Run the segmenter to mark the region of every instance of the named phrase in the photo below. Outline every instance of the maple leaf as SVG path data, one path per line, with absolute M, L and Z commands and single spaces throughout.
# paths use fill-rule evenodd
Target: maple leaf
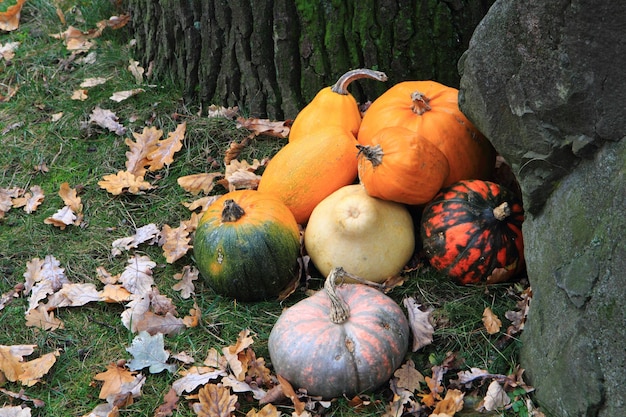
M 206 384 L 198 393 L 199 405 L 201 406 L 196 410 L 196 414 L 201 417 L 228 417 L 235 410 L 235 406 L 238 400 L 237 396 L 231 394 L 229 389 L 213 384 Z
M 407 309 L 409 322 L 413 337 L 412 351 L 414 352 L 423 347 L 432 343 L 434 330 L 430 317 L 433 309 L 429 309 L 426 311 L 422 311 L 421 305 L 417 303 L 415 299 L 411 297 L 408 297 L 403 300 L 403 304 Z
M 182 149 L 183 141 L 186 129 L 186 122 L 183 122 L 176 127 L 175 131 L 169 133 L 167 138 L 154 144 L 154 149 L 151 150 L 147 156 L 149 163 L 149 171 L 155 171 L 160 169 L 165 166 L 169 166 L 173 161 L 174 154 Z
M 215 369 L 211 367 L 195 367 L 195 366 L 185 370 L 181 370 L 179 375 L 183 376 L 172 383 L 172 388 L 176 391 L 178 395 L 182 395 L 185 392 L 191 392 L 199 387 L 208 383 L 209 381 L 218 379 L 228 374 L 222 369 Z
M 201 192 L 207 194 L 211 192 L 215 185 L 215 179 L 225 175 L 221 173 L 201 173 L 199 174 L 193 174 L 177 178 L 177 183 L 186 191 L 192 193 L 193 195 L 197 195 Z
M 169 357 L 169 352 L 164 349 L 164 335 L 160 333 L 152 335 L 142 331 L 133 340 L 130 347 L 125 349 L 134 357 L 128 364 L 129 369 L 132 371 L 148 368 L 150 373 L 159 373 L 166 369 L 169 372 L 174 372 L 177 366 L 165 363 Z
M 150 292 L 154 282 L 152 275 L 152 269 L 157 265 L 148 256 L 136 255 L 133 257 L 128 259 L 128 264 L 127 266 L 120 276 L 119 281 L 131 294 L 145 294 Z
M 15 208 L 23 207 L 24 211 L 29 214 L 36 210 L 43 201 L 45 197 L 43 191 L 40 186 L 36 185 L 29 188 L 31 192 L 27 192 L 23 194 L 23 197 L 15 198 L 12 203 Z
M 103 128 L 107 129 L 112 132 L 120 136 L 124 135 L 126 132 L 126 128 L 118 122 L 118 117 L 112 112 L 110 110 L 102 109 L 99 107 L 95 107 L 90 116 L 88 123 L 94 123 Z
M 412 360 L 407 360 L 399 369 L 394 372 L 394 375 L 397 379 L 396 385 L 401 388 L 405 388 L 411 392 L 419 391 L 421 383 L 425 383 L 425 378 L 419 371 L 415 369 L 415 366 Z
M 17 0 L 15 4 L 8 7 L 4 12 L 0 12 L 0 30 L 7 31 L 14 31 L 19 27 L 19 23 L 21 10 L 26 0 Z
M 119 195 L 127 191 L 133 194 L 140 194 L 144 191 L 149 190 L 154 188 L 151 184 L 146 181 L 144 181 L 143 176 L 137 176 L 127 171 L 120 171 L 116 174 L 105 175 L 102 180 L 98 182 L 99 186 L 114 195 Z
M 123 383 L 134 381 L 136 372 L 132 372 L 125 367 L 119 366 L 115 363 L 110 363 L 107 367 L 106 371 L 96 374 L 94 380 L 100 381 L 104 382 L 99 394 L 99 399 L 105 399 L 111 395 L 119 393 Z
M 199 271 L 194 267 L 189 265 L 185 265 L 180 273 L 174 274 L 174 279 L 178 280 L 180 281 L 171 288 L 178 292 L 179 290 L 181 298 L 188 299 L 194 292 L 194 286 L 193 281 L 197 280 L 199 275 Z
M 47 308 L 43 304 L 39 304 L 39 306 L 26 312 L 26 320 L 25 324 L 29 327 L 36 327 L 45 330 L 50 330 L 63 329 L 65 324 L 59 319 L 54 317 L 54 312 L 48 312 Z
M 108 98 L 111 100 L 116 102 L 120 102 L 125 100 L 131 97 L 139 94 L 144 92 L 146 91 L 142 88 L 138 88 L 134 89 L 115 92 Z
M 163 132 L 155 127 L 144 127 L 142 133 L 133 132 L 132 134 L 136 141 L 134 142 L 129 138 L 125 139 L 125 144 L 129 147 L 129 151 L 126 152 L 126 167 L 127 171 L 135 175 L 143 178 L 148 169 L 144 168 L 150 164 L 148 156 L 155 148 L 163 134 Z
M 127 251 L 133 248 L 137 248 L 141 244 L 147 242 L 150 244 L 157 242 L 160 234 L 159 228 L 154 223 L 150 223 L 135 230 L 135 235 L 117 239 L 112 242 L 112 248 L 111 255 L 115 257 L 119 255 L 124 251 Z
M 171 228 L 169 225 L 165 224 L 162 229 L 162 239 L 161 237 L 163 251 L 166 258 L 166 262 L 170 264 L 181 258 L 193 247 L 189 245 L 190 237 L 185 224 L 181 224 L 176 228 Z
M 18 378 L 22 385 L 30 387 L 39 382 L 43 376 L 47 374 L 56 361 L 56 359 L 59 355 L 59 351 L 57 350 L 43 355 L 36 359 L 22 363 L 22 371 Z
M 493 312 L 489 307 L 485 307 L 482 317 L 483 323 L 488 334 L 495 334 L 499 332 L 502 325 L 501 321 Z

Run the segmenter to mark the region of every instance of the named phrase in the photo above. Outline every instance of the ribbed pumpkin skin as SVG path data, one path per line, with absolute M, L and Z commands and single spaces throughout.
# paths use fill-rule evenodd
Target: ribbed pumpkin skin
M 340 188 L 353 182 L 357 175 L 357 143 L 354 135 L 343 127 L 337 126 L 326 126 L 310 133 L 310 137 L 289 143 L 279 150 L 269 162 L 265 169 L 258 186 L 259 191 L 275 194 L 291 210 L 298 224 L 305 224 L 316 205 L 333 192 Z
M 387 296 L 376 290 L 361 284 L 345 284 L 337 287 L 337 293 L 350 307 L 350 317 L 343 324 L 335 324 L 329 320 L 330 301 L 325 291 L 320 291 L 284 311 L 272 329 L 268 342 L 269 353 L 275 372 L 285 378 L 296 388 L 305 388 L 310 395 L 333 398 L 345 395 L 350 398 L 355 394 L 373 390 L 388 380 L 396 369 L 400 366 L 408 349 L 410 331 L 407 320 L 399 306 Z
M 361 148 L 358 159 L 358 175 L 368 194 L 374 197 L 410 205 L 416 205 L 423 204 L 431 200 L 441 188 L 449 173 L 449 164 L 445 155 L 433 144 L 410 129 L 400 126 L 392 126 L 380 130 L 373 136 L 370 147 Z M 380 161 L 378 165 L 376 157 L 370 158 L 372 153 L 376 153 L 377 145 L 380 152 Z
M 228 193 L 214 202 L 200 219 L 193 242 L 195 263 L 203 276 L 216 293 L 242 301 L 257 301 L 277 296 L 290 280 L 294 278 L 300 246 L 300 239 L 298 226 L 288 208 L 274 196 L 252 190 L 241 190 Z M 225 201 L 233 199 L 246 213 L 236 221 L 222 221 L 222 215 Z
M 477 180 L 466 180 L 457 183 L 441 191 L 425 208 L 422 215 L 421 236 L 424 249 L 433 267 L 447 274 L 461 284 L 491 283 L 505 281 L 521 270 L 524 264 L 522 225 L 524 218 L 523 207 L 511 192 L 492 182 Z M 494 209 L 507 201 L 511 213 L 501 221 L 494 216 Z
M 495 163 L 495 150 L 491 144 L 472 124 L 458 108 L 458 90 L 432 81 L 406 81 L 394 85 L 375 100 L 365 113 L 359 129 L 358 140 L 362 145 L 370 144 L 372 138 L 381 128 L 391 126 L 402 126 L 416 132 L 436 145 L 447 156 L 450 172 L 443 185 L 448 186 L 460 180 L 471 179 L 490 179 Z M 427 98 L 430 109 L 421 114 L 415 113 L 412 94 L 417 91 Z

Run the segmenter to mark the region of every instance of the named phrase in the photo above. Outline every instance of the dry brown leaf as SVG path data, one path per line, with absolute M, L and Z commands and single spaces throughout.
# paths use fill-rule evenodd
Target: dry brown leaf
M 119 278 L 119 274 L 115 275 L 113 275 L 109 272 L 103 267 L 99 265 L 96 269 L 96 272 L 98 280 L 104 284 L 115 284 L 117 283 Z
M 0 372 L 8 381 L 15 382 L 18 380 L 23 371 L 23 357 L 32 354 L 36 345 L 16 345 L 10 346 L 0 345 Z
M 408 297 L 403 300 L 403 304 L 407 310 L 409 322 L 413 337 L 412 351 L 414 352 L 423 347 L 432 343 L 433 338 L 434 328 L 431 322 L 431 314 L 433 310 L 429 309 L 424 312 L 421 307 L 413 297 Z
M 430 417 L 451 417 L 457 412 L 462 410 L 464 402 L 463 399 L 465 394 L 459 390 L 455 389 L 451 389 L 446 392 L 444 399 L 437 404 Z
M 241 189 L 256 189 L 260 180 L 260 175 L 254 174 L 257 169 L 266 165 L 268 161 L 267 159 L 260 161 L 256 159 L 250 164 L 245 160 L 243 161 L 233 160 L 226 165 L 224 179 L 217 181 L 230 191 Z
M 111 395 L 119 393 L 123 383 L 134 381 L 136 372 L 132 372 L 124 366 L 119 366 L 114 363 L 110 363 L 107 367 L 107 371 L 96 374 L 94 380 L 100 381 L 104 382 L 99 394 L 99 399 L 105 399 Z
M 443 393 L 444 389 L 443 385 L 441 383 L 446 370 L 446 368 L 442 366 L 432 366 L 432 377 L 426 376 L 425 381 L 430 392 L 428 393 L 420 393 L 419 395 L 423 404 L 428 407 L 433 407 L 441 398 L 441 393 Z
M 78 89 L 73 91 L 71 96 L 70 97 L 71 101 L 72 100 L 84 101 L 88 99 L 88 90 L 84 89 Z
M 287 126 L 285 121 L 271 121 L 267 119 L 248 118 L 238 117 L 237 120 L 238 127 L 243 127 L 251 131 L 256 135 L 263 135 L 272 136 L 280 138 L 287 138 L 291 129 Z
M 30 192 L 25 192 L 22 197 L 14 198 L 12 202 L 13 207 L 18 208 L 22 207 L 25 212 L 30 214 L 36 210 L 42 203 L 45 197 L 43 190 L 40 186 L 36 185 L 29 188 Z
M 180 273 L 174 274 L 174 279 L 180 281 L 172 287 L 175 291 L 179 291 L 182 299 L 187 299 L 194 294 L 194 285 L 193 281 L 197 280 L 199 276 L 199 271 L 194 267 L 189 265 L 185 265 Z
M 125 26 L 130 20 L 130 14 L 126 14 L 118 16 L 111 16 L 109 19 L 100 21 L 95 25 L 102 30 L 108 28 L 115 30 L 119 29 Z
M 178 184 L 186 191 L 194 195 L 197 195 L 201 192 L 207 194 L 211 192 L 215 185 L 215 179 L 224 176 L 224 173 L 209 173 L 193 174 L 177 178 Z
M 0 188 L 0 219 L 4 217 L 5 213 L 9 211 L 13 206 L 12 200 L 20 195 L 24 191 L 16 187 L 8 188 Z
M 416 369 L 412 360 L 407 360 L 399 369 L 395 371 L 394 375 L 397 379 L 396 385 L 401 388 L 407 389 L 411 392 L 415 392 L 420 390 L 420 384 L 425 382 L 424 376 Z
M 247 371 L 247 361 L 245 360 L 245 355 L 239 355 L 248 347 L 253 344 L 253 340 L 250 334 L 250 329 L 240 331 L 236 344 L 223 348 L 222 352 L 228 363 L 232 373 L 240 381 L 244 379 Z
M 120 171 L 116 174 L 105 175 L 102 180 L 98 182 L 99 186 L 114 195 L 119 195 L 125 192 L 128 192 L 132 194 L 142 194 L 143 192 L 154 188 L 151 184 L 144 180 L 142 176 L 137 176 L 127 171 Z
M 238 107 L 227 107 L 229 108 L 214 105 L 210 105 L 207 111 L 207 116 L 210 118 L 221 118 L 232 119 L 236 117 L 239 111 Z
M 213 384 L 207 384 L 199 391 L 198 395 L 200 407 L 196 410 L 196 414 L 201 417 L 230 417 L 232 413 L 235 409 L 235 405 L 238 400 L 238 396 L 230 394 L 230 390 L 224 387 Z
M 137 248 L 141 244 L 147 242 L 151 245 L 157 242 L 160 235 L 160 230 L 153 222 L 136 229 L 135 234 L 131 236 L 117 239 L 112 242 L 112 248 L 111 255 L 115 257 L 119 255 L 124 251 L 127 251 L 133 248 Z
M 294 406 L 296 414 L 300 414 L 303 413 L 305 409 L 305 403 L 299 399 L 295 391 L 290 383 L 286 379 L 279 375 L 276 375 L 279 382 L 283 392 L 285 396 L 291 400 Z
M 488 388 L 484 399 L 480 407 L 482 409 L 489 411 L 494 411 L 502 408 L 508 405 L 512 401 L 506 393 L 503 387 L 494 379 L 490 384 Z
M 174 335 L 179 333 L 186 328 L 183 320 L 168 312 L 164 315 L 158 315 L 151 311 L 147 311 L 139 318 L 135 317 L 133 323 L 136 332 L 144 331 L 153 336 L 157 334 Z
M 55 226 L 63 230 L 69 225 L 74 225 L 78 219 L 79 224 L 80 222 L 78 217 L 72 210 L 69 206 L 65 206 L 60 209 L 54 214 L 50 217 L 44 219 L 44 223 Z
M 185 224 L 181 223 L 177 228 L 173 228 L 166 224 L 162 227 L 161 236 L 162 247 L 167 263 L 173 263 L 184 256 L 192 247 L 189 243 L 191 239 L 188 232 Z
M 176 391 L 178 395 L 182 395 L 185 392 L 191 392 L 199 387 L 208 383 L 209 381 L 217 379 L 227 375 L 225 371 L 221 369 L 217 369 L 210 367 L 195 367 L 195 366 L 186 370 L 182 370 L 178 373 L 181 377 L 172 383 L 172 388 Z
M 128 264 L 127 266 L 120 276 L 119 280 L 123 287 L 133 294 L 142 295 L 150 293 L 154 282 L 152 274 L 152 269 L 157 265 L 148 256 L 136 255 L 133 257 L 128 259 Z
M 144 92 L 146 91 L 142 88 L 138 88 L 134 89 L 114 92 L 109 98 L 111 100 L 119 103 L 129 98 Z
M 518 301 L 517 306 L 517 310 L 507 311 L 504 316 L 509 320 L 513 323 L 507 328 L 507 335 L 511 336 L 520 332 L 524 329 L 525 324 L 529 309 L 532 296 L 532 288 L 528 287 L 522 292 L 520 301 Z
M 485 307 L 482 318 L 483 323 L 488 334 L 495 334 L 499 332 L 502 325 L 501 321 L 493 312 L 489 307 Z
M 54 317 L 54 313 L 48 311 L 45 305 L 41 304 L 36 308 L 27 311 L 26 316 L 26 320 L 25 324 L 29 327 L 35 327 L 44 330 L 55 330 L 64 328 L 63 322 L 59 319 Z
M 182 149 L 183 142 L 186 130 L 186 121 L 177 126 L 176 130 L 170 133 L 166 139 L 157 142 L 147 156 L 149 163 L 149 171 L 155 171 L 160 169 L 165 166 L 169 166 L 173 161 L 174 154 Z
M 125 302 L 130 301 L 132 294 L 121 285 L 110 284 L 106 284 L 100 294 L 100 300 L 105 302 L 112 303 L 121 303 Z
M 118 122 L 118 118 L 114 113 L 109 110 L 105 109 L 101 109 L 100 107 L 95 107 L 90 116 L 89 123 L 94 123 L 103 128 L 107 129 L 112 132 L 120 136 L 124 135 L 126 132 L 126 128 Z
M 165 417 L 173 415 L 173 411 L 178 408 L 178 404 L 179 396 L 177 395 L 175 390 L 171 388 L 165 395 L 163 400 L 163 404 L 162 404 L 155 410 L 154 417 Z
M 62 199 L 65 205 L 69 206 L 73 211 L 78 212 L 82 212 L 83 206 L 81 199 L 78 195 L 77 189 L 72 189 L 66 181 L 60 185 L 59 195 Z
M 137 140 L 134 142 L 129 138 L 125 139 L 125 143 L 130 149 L 126 153 L 126 170 L 134 175 L 143 177 L 147 171 L 146 167 L 150 164 L 148 156 L 156 147 L 162 136 L 163 132 L 155 127 L 144 127 L 142 133 L 133 132 L 133 137 Z
M 65 31 L 55 34 L 49 35 L 54 38 L 63 40 L 68 50 L 84 52 L 89 50 L 95 44 L 90 40 L 101 36 L 101 29 L 93 29 L 86 31 L 82 31 L 73 26 L 69 26 Z
M 266 404 L 262 409 L 257 411 L 255 408 L 251 409 L 246 415 L 246 417 L 280 417 L 282 414 L 278 410 L 273 404 Z
M 59 355 L 59 350 L 42 355 L 36 359 L 22 363 L 22 371 L 18 378 L 22 385 L 30 387 L 40 382 L 41 378 L 47 374 L 56 361 L 56 359 Z
M 144 68 L 140 66 L 138 61 L 134 61 L 133 59 L 129 60 L 129 65 L 127 68 L 131 73 L 135 79 L 136 83 L 138 84 L 142 84 L 143 80 Z
M 45 306 L 49 310 L 62 307 L 76 307 L 84 305 L 90 302 L 100 301 L 101 295 L 93 283 L 65 283 L 60 290 L 57 291 L 48 297 L 48 301 Z
M 19 27 L 19 23 L 21 10 L 26 0 L 17 0 L 15 4 L 8 7 L 5 12 L 0 12 L 0 30 L 7 31 L 14 31 Z
M 87 78 L 83 80 L 79 86 L 82 88 L 88 88 L 100 85 L 106 83 L 109 79 L 110 78 L 100 77 L 90 77 L 92 78 Z

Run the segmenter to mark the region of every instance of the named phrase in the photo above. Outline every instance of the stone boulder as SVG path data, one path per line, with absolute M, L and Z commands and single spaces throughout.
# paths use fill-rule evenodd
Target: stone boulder
M 547 415 L 569 417 L 578 416 L 605 417 L 626 416 L 626 299 L 626 242 L 622 235 L 626 230 L 626 91 L 626 2 L 583 0 L 497 0 L 473 34 L 468 50 L 459 62 L 461 77 L 459 101 L 462 110 L 490 140 L 511 166 L 520 184 L 527 213 L 524 229 L 528 275 L 534 294 L 526 327 L 522 335 L 522 365 L 536 390 L 535 399 Z

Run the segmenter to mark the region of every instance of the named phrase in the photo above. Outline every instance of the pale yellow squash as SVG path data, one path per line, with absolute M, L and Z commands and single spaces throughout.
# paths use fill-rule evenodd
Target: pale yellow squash
M 304 234 L 304 243 L 307 252 L 315 266 L 323 276 L 327 276 L 334 267 L 343 267 L 347 272 L 373 282 L 382 282 L 400 272 L 410 259 L 415 247 L 415 236 L 412 218 L 405 205 L 369 196 L 361 184 L 355 184 L 342 187 L 327 197 L 316 206 L 311 215 Z

